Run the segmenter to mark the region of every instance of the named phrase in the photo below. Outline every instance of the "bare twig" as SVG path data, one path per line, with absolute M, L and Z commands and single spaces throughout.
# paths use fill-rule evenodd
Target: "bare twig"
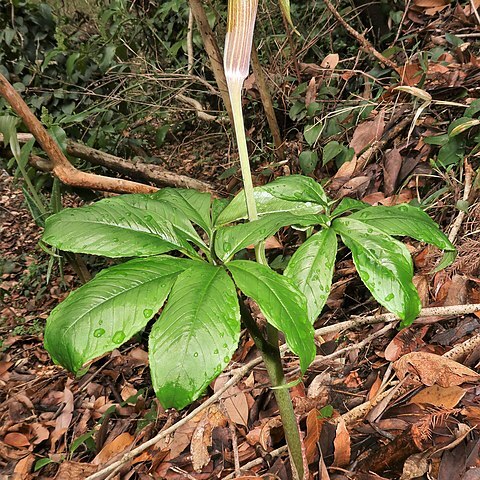
M 361 173 L 376 153 L 380 151 L 390 142 L 400 135 L 405 128 L 411 123 L 411 116 L 405 114 L 405 110 L 401 109 L 396 117 L 397 121 L 393 124 L 393 126 L 386 131 L 380 140 L 374 143 L 363 153 L 358 157 L 355 169 L 355 173 Z
M 55 175 L 65 184 L 77 187 L 88 188 L 103 191 L 122 193 L 150 193 L 156 191 L 157 188 L 142 184 L 126 180 L 107 177 L 79 171 L 70 163 L 54 140 L 49 135 L 41 123 L 34 115 L 18 93 L 3 75 L 0 73 L 0 93 L 11 107 L 21 118 L 26 126 L 37 140 L 52 162 L 53 166 L 52 170 Z
M 365 50 L 374 56 L 383 64 L 387 66 L 396 70 L 399 68 L 394 62 L 387 58 L 375 49 L 371 43 L 361 34 L 348 24 L 329 0 L 323 0 L 326 6 L 338 21 L 347 31 L 351 35 L 361 44 L 364 50 Z
M 253 44 L 252 49 L 251 62 L 256 81 L 266 116 L 274 142 L 275 148 L 275 152 L 279 160 L 284 160 L 285 156 L 284 151 L 284 147 L 273 105 L 272 100 L 263 69 L 259 60 L 255 44 Z
M 194 61 L 193 40 L 193 34 L 194 18 L 193 13 L 191 8 L 189 8 L 188 30 L 187 33 L 187 50 L 188 66 L 187 70 L 189 75 L 193 74 Z
M 201 120 L 211 122 L 216 121 L 218 118 L 205 112 L 203 107 L 199 101 L 190 97 L 184 95 L 179 93 L 174 96 L 182 102 L 193 107 L 196 111 L 197 117 Z
M 474 172 L 467 159 L 466 158 L 464 163 L 465 171 L 465 182 L 463 198 L 463 202 L 468 202 L 472 186 L 473 176 Z M 453 224 L 450 232 L 448 238 L 452 243 L 455 243 L 456 238 L 460 229 L 467 212 L 462 209 L 459 213 Z
M 479 25 L 480 25 L 480 15 L 476 7 L 475 2 L 474 0 L 470 0 L 470 2 L 471 10 L 475 17 Z
M 242 468 L 241 466 L 241 470 L 246 471 L 256 466 L 261 465 L 264 461 L 265 460 L 261 457 L 246 463 Z M 275 458 L 279 456 L 288 451 L 288 450 L 287 446 L 282 446 L 277 449 L 270 452 L 268 454 L 271 458 Z M 234 478 L 235 478 L 235 473 L 226 476 L 223 480 L 230 480 Z

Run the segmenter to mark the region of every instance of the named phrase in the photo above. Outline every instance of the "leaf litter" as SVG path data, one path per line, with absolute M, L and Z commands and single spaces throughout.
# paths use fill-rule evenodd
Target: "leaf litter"
M 409 328 L 374 338 L 366 347 L 354 348 L 336 358 L 317 362 L 291 391 L 304 441 L 304 453 L 312 478 L 357 480 L 432 478 L 440 480 L 480 478 L 479 343 L 465 355 L 451 360 L 443 354 L 480 334 L 480 324 L 475 314 L 461 316 L 420 318 Z M 154 396 L 150 387 L 145 339 L 137 338 L 92 364 L 84 377 L 74 379 L 52 364 L 42 346 L 42 325 L 50 310 L 79 282 L 67 266 L 62 278 L 54 274 L 47 285 L 46 256 L 37 247 L 40 230 L 33 224 L 18 187 L 2 172 L 1 192 L 2 204 L 1 218 L 2 280 L 0 380 L 0 471 L 5 478 L 26 479 L 34 478 L 83 479 L 185 418 L 187 411 L 164 410 Z M 222 394 L 218 403 L 209 406 L 120 469 L 115 478 L 211 479 L 232 476 L 239 465 L 238 478 L 288 478 L 283 433 L 277 407 L 261 364 Z M 428 139 L 442 133 L 432 113 L 426 108 L 415 119 L 415 100 L 405 92 L 393 91 L 394 84 L 376 109 L 344 137 L 356 155 L 331 173 L 333 178 L 326 188 L 337 197 L 353 197 L 375 205 L 394 205 L 418 199 L 420 187 L 433 198 L 428 211 L 447 229 L 455 221 L 455 203 L 461 199 L 463 184 L 429 162 L 436 151 Z M 417 286 L 424 307 L 480 303 L 480 239 L 478 235 L 479 208 L 474 196 L 456 241 L 460 256 L 447 271 L 433 272 L 440 253 L 410 240 L 404 240 L 414 256 Z M 399 70 L 402 86 L 421 88 L 436 101 L 446 101 L 460 88 L 472 95 L 477 87 L 479 62 L 473 45 L 468 42 L 461 48 L 449 49 L 436 61 L 423 65 L 414 54 Z M 359 282 L 351 259 L 339 255 L 331 295 L 316 328 L 356 316 L 377 313 L 379 308 Z M 415 34 L 419 27 L 429 32 L 423 47 L 447 45 L 442 32 L 454 27 L 468 29 L 472 5 L 461 6 L 440 0 L 414 0 L 406 15 L 403 35 Z M 382 327 L 381 323 L 318 337 L 317 354 L 325 357 L 347 346 L 354 346 Z M 197 407 L 222 386 L 236 367 L 255 359 L 258 354 L 249 338 L 244 336 L 230 367 L 192 407 Z M 309 86 L 305 102 L 314 103 L 318 92 L 317 75 L 333 75 L 341 59 L 334 53 L 327 55 L 320 66 L 301 66 Z M 371 415 L 364 414 L 354 420 L 344 414 L 380 397 L 395 384 L 403 394 L 388 396 Z M 288 255 L 294 236 L 285 230 L 270 241 L 270 248 Z M 393 102 L 399 100 L 407 106 L 403 128 L 399 130 Z M 452 192 L 442 195 L 442 186 L 428 179 L 436 175 L 452 185 Z M 286 371 L 298 368 L 295 357 L 285 356 Z M 230 178 L 220 188 L 230 191 L 239 184 Z M 436 114 L 450 122 L 449 111 L 439 109 Z M 287 171 L 297 174 L 298 165 L 291 161 Z M 294 153 L 299 147 L 293 142 L 286 146 Z M 213 174 L 216 166 L 201 165 Z M 346 80 L 356 73 L 343 72 Z M 198 173 L 191 165 L 186 173 Z M 258 173 L 257 184 L 266 180 Z

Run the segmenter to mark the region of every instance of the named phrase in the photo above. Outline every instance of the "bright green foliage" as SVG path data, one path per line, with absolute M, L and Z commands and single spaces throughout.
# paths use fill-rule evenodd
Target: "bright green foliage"
M 308 318 L 312 323 L 317 319 L 323 308 L 330 292 L 337 250 L 337 241 L 335 231 L 331 228 L 325 228 L 313 235 L 304 243 L 300 247 L 292 257 L 284 273 L 299 289 L 305 296 L 307 300 L 307 306 Z
M 218 376 L 229 362 L 237 347 L 240 334 L 240 313 L 235 285 L 224 269 L 204 263 L 196 262 L 189 269 L 179 275 L 171 294 L 167 305 L 153 327 L 150 335 L 149 346 L 153 385 L 158 397 L 165 408 L 170 407 L 181 408 L 187 405 L 201 394 L 211 381 Z
M 162 306 L 179 273 L 189 266 L 189 262 L 183 259 L 165 256 L 146 259 L 135 259 L 102 271 L 95 278 L 72 293 L 54 309 L 48 319 L 45 334 L 45 346 L 56 363 L 60 363 L 70 371 L 78 372 L 85 363 L 111 350 L 125 341 L 141 330 Z
M 85 364 L 126 342 L 149 322 L 166 302 L 165 307 L 153 326 L 149 343 L 150 366 L 155 393 L 165 407 L 182 408 L 197 398 L 229 362 L 238 342 L 240 322 L 237 288 L 256 302 L 270 324 L 284 333 L 288 347 L 299 357 L 301 368 L 304 372 L 315 356 L 313 324 L 325 304 L 331 285 L 337 249 L 337 233 L 351 251 L 359 275 L 377 301 L 402 319 L 402 325 L 409 325 L 421 309 L 419 299 L 412 282 L 413 268 L 410 254 L 403 244 L 391 236 L 409 236 L 434 245 L 447 252 L 443 264 L 453 259 L 454 247 L 430 218 L 419 209 L 406 205 L 391 207 L 372 207 L 358 201 L 343 199 L 332 213 L 332 204 L 319 184 L 307 177 L 292 175 L 254 189 L 260 215 L 257 221 L 240 223 L 247 215 L 243 191 L 229 203 L 192 190 L 166 189 L 150 195 L 125 195 L 101 201 L 87 207 L 65 210 L 47 219 L 43 240 L 57 248 L 74 252 L 118 257 L 141 257 L 107 269 L 73 293 L 53 311 L 47 322 L 44 344 L 56 362 L 75 372 L 80 371 Z M 283 276 L 264 265 L 249 261 L 233 259 L 237 252 L 274 234 L 281 228 L 290 225 L 311 231 L 318 228 L 293 255 Z M 161 254 L 174 250 L 190 258 L 177 258 Z
M 286 342 L 291 351 L 299 356 L 301 368 L 304 372 L 315 356 L 314 332 L 307 315 L 305 298 L 298 290 L 289 279 L 260 264 L 254 262 L 237 260 L 228 263 L 227 266 L 239 288 L 248 296 L 255 300 L 269 323 L 285 334 Z
M 377 301 L 403 320 L 403 326 L 411 324 L 421 309 L 421 305 L 418 293 L 412 282 L 413 272 L 413 265 L 410 254 L 405 245 L 376 228 L 354 219 L 350 218 L 335 219 L 333 227 L 347 247 L 351 250 L 354 262 L 360 277 Z

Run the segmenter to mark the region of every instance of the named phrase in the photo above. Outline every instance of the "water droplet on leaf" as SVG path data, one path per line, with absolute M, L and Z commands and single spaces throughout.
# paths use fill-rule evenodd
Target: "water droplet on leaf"
M 112 340 L 113 342 L 119 344 L 123 342 L 125 338 L 125 333 L 122 331 L 118 331 L 113 335 Z
M 143 316 L 146 318 L 148 318 L 152 316 L 153 312 L 153 310 L 151 309 L 144 309 L 143 312 Z
M 198 352 L 194 352 L 193 356 L 196 357 L 198 357 L 199 353 L 198 355 Z
M 224 251 L 230 251 L 231 249 L 231 244 L 228 242 L 224 242 L 223 247 Z
M 105 329 L 101 328 L 99 328 L 95 330 L 93 334 L 94 336 L 94 337 L 98 338 L 104 335 L 105 333 Z
M 388 294 L 385 298 L 385 301 L 390 301 L 394 299 L 395 295 L 392 293 Z

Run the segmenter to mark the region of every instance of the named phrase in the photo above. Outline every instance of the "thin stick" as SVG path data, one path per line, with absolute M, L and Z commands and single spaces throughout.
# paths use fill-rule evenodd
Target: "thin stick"
M 205 10 L 201 0 L 189 0 L 190 7 L 197 24 L 198 29 L 201 35 L 204 46 L 210 61 L 211 67 L 221 96 L 231 122 L 233 125 L 233 114 L 229 96 L 225 74 L 223 66 L 223 60 L 214 34 L 209 24 Z
M 194 61 L 193 38 L 194 16 L 191 8 L 189 8 L 188 30 L 187 33 L 187 52 L 188 64 L 187 71 L 189 75 L 193 74 Z
M 463 202 L 468 202 L 472 186 L 473 176 L 473 171 L 466 158 L 464 163 L 465 173 L 465 182 L 463 198 Z M 461 210 L 458 215 L 453 224 L 450 232 L 448 238 L 452 243 L 455 243 L 456 238 L 460 229 L 467 212 L 463 210 Z
M 373 399 L 355 407 L 348 412 L 334 420 L 336 424 L 342 417 L 347 425 L 352 425 L 364 418 L 373 408 L 386 398 L 390 396 L 390 401 L 395 400 L 399 398 L 410 390 L 411 386 L 402 385 L 399 389 L 398 386 L 393 387 L 385 391 Z M 456 361 L 460 360 L 463 356 L 472 352 L 476 348 L 480 346 L 480 333 L 453 348 L 441 356 Z
M 154 193 L 158 188 L 126 180 L 107 177 L 79 171 L 69 162 L 58 145 L 51 137 L 38 119 L 33 114 L 22 98 L 4 76 L 0 73 L 0 94 L 21 118 L 26 126 L 33 135 L 53 163 L 53 173 L 65 184 L 77 187 L 88 188 L 103 191 L 121 193 Z
M 470 3 L 471 9 L 479 25 L 480 25 L 480 14 L 479 14 L 475 4 L 475 2 L 474 0 L 470 0 Z
M 256 466 L 261 465 L 264 461 L 265 460 L 261 457 L 260 457 L 245 464 L 241 469 L 244 471 L 248 470 Z M 281 455 L 287 451 L 287 446 L 282 446 L 277 449 L 272 451 L 268 453 L 269 456 L 273 458 L 277 457 Z M 233 473 L 228 475 L 222 480 L 230 480 L 234 478 L 235 478 L 235 473 Z
M 387 58 L 375 49 L 373 46 L 366 38 L 347 23 L 329 0 L 324 0 L 325 4 L 330 11 L 338 21 L 347 31 L 351 35 L 359 42 L 366 51 L 370 53 L 374 56 L 383 64 L 387 66 L 396 70 L 399 68 L 394 62 Z
M 263 106 L 273 139 L 275 148 L 275 153 L 279 160 L 281 161 L 285 159 L 284 146 L 274 109 L 270 92 L 266 81 L 264 72 L 258 57 L 255 44 L 253 44 L 252 49 L 251 62 L 253 71 L 255 75 L 255 79 L 258 87 Z

